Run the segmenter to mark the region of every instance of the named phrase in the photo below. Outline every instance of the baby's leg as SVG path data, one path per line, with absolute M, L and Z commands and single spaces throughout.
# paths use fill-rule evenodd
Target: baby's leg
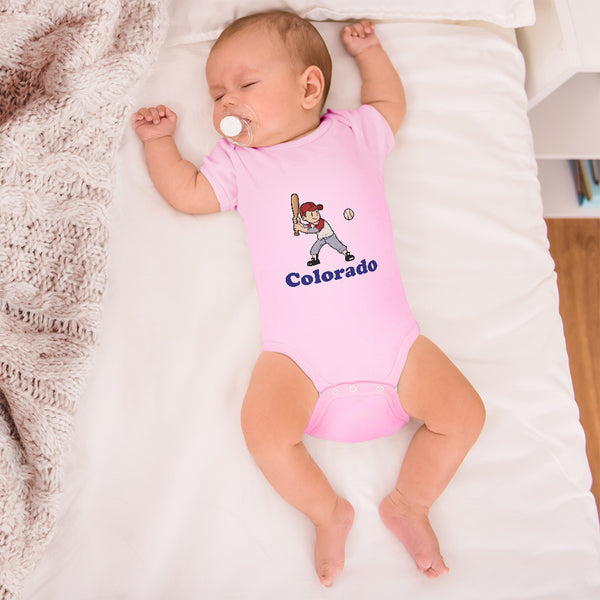
M 334 579 L 343 569 L 346 538 L 354 520 L 354 511 L 350 503 L 337 496 L 324 475 L 308 453 L 302 441 L 303 434 L 310 419 L 319 395 L 312 382 L 292 360 L 282 354 L 263 352 L 257 361 L 242 408 L 242 427 L 248 448 L 260 469 L 277 492 L 290 504 L 310 518 L 316 529 L 315 564 L 321 583 L 328 587 L 332 585 Z
M 479 396 L 468 381 L 437 346 L 421 335 L 411 347 L 398 387 L 399 396 L 403 407 L 409 415 L 424 422 L 411 441 L 402 465 L 395 490 L 381 502 L 380 513 L 385 524 L 403 543 L 415 561 L 419 570 L 429 577 L 436 577 L 448 571 L 440 552 L 438 540 L 431 527 L 428 517 L 430 507 L 446 487 L 471 447 L 478 437 L 485 421 L 485 410 Z

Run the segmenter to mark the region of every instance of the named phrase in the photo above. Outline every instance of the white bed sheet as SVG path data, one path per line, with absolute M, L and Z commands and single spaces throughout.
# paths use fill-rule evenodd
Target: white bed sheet
M 65 480 L 66 489 L 56 535 L 23 596 L 28 600 L 290 599 L 437 598 L 582 600 L 600 597 L 600 535 L 581 429 L 571 386 L 552 261 L 549 255 L 523 87 L 523 60 L 514 45 L 487 29 L 435 23 L 385 23 L 377 30 L 404 81 L 409 111 L 387 165 L 387 184 L 400 264 L 409 300 L 424 333 L 434 339 L 473 382 L 485 401 L 488 417 L 483 434 L 431 514 L 451 574 L 433 582 L 418 574 L 408 554 L 378 520 L 378 501 L 391 490 L 415 424 L 388 438 L 351 446 L 306 438 L 307 445 L 338 491 L 355 504 L 357 519 L 348 541 L 346 568 L 330 591 L 320 587 L 312 566 L 313 534 L 312 525 L 272 491 L 246 451 L 239 423 L 240 406 L 260 344 L 257 300 L 240 218 L 234 213 L 195 218 L 174 212 L 153 190 L 137 137 L 127 130 L 120 153 L 117 198 L 113 208 L 110 271 L 101 343 L 80 412 Z M 199 164 L 216 140 L 202 71 L 209 43 L 166 46 L 138 96 L 139 105 L 167 102 L 179 115 L 178 142 L 183 154 Z M 349 109 L 358 106 L 359 80 L 355 66 L 338 42 L 339 23 L 318 24 L 331 49 L 335 67 L 329 106 Z

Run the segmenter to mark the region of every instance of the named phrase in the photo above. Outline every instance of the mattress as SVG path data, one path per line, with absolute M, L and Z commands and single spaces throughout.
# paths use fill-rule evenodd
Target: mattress
M 26 600 L 294 599 L 435 598 L 582 600 L 600 597 L 600 535 L 583 434 L 571 385 L 553 262 L 549 253 L 524 92 L 524 64 L 511 32 L 490 27 L 443 22 L 378 22 L 377 31 L 404 82 L 409 110 L 386 166 L 386 183 L 399 264 L 410 304 L 424 334 L 434 340 L 469 378 L 484 400 L 488 417 L 483 433 L 430 515 L 451 573 L 433 582 L 418 574 L 409 555 L 380 521 L 377 505 L 393 486 L 408 442 L 419 424 L 412 422 L 394 436 L 355 445 L 306 438 L 305 443 L 336 489 L 353 503 L 357 517 L 348 541 L 345 570 L 329 591 L 321 587 L 313 569 L 314 530 L 310 522 L 281 500 L 264 479 L 246 449 L 240 426 L 240 408 L 253 366 L 261 348 L 258 303 L 241 221 L 235 212 L 196 217 L 175 212 L 152 188 L 139 141 L 129 128 L 122 139 L 111 218 L 111 253 L 100 343 L 79 409 L 56 533 L 23 596 Z M 211 43 L 170 36 L 136 97 L 139 107 L 165 103 L 180 115 L 176 140 L 183 155 L 199 165 L 217 140 L 202 69 Z M 335 62 L 329 107 L 349 110 L 359 105 L 359 75 L 339 41 L 340 22 L 318 22 Z

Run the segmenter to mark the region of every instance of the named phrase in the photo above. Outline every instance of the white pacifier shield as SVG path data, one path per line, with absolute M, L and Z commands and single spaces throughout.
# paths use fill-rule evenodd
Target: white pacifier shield
M 221 132 L 228 137 L 234 137 L 240 134 L 243 127 L 242 123 L 240 119 L 232 115 L 228 115 L 221 120 L 220 125 Z

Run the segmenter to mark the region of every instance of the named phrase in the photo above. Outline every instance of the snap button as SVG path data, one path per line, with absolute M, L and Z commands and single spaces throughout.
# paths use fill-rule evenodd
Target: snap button
M 331 392 L 333 395 L 337 395 L 339 394 L 339 390 L 337 388 L 333 388 L 331 391 Z
M 377 385 L 376 387 L 376 391 L 378 392 L 382 392 L 384 391 L 384 387 L 381 385 Z
M 349 391 L 352 392 L 357 392 L 358 390 L 357 386 L 353 385 L 350 385 L 349 387 Z

